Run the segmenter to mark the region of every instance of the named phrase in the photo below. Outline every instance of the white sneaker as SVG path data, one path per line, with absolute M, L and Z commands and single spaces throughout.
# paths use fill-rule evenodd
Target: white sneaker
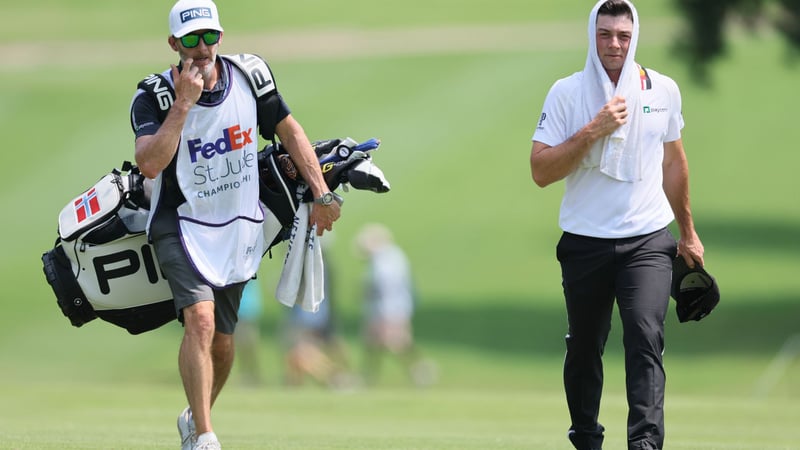
M 196 440 L 196 431 L 195 426 L 190 408 L 187 406 L 178 417 L 177 421 L 177 425 L 181 440 L 181 450 L 191 450 L 194 448 L 194 444 Z
M 221 445 L 216 436 L 213 432 L 207 432 L 197 437 L 194 447 L 191 448 L 194 450 L 221 450 Z

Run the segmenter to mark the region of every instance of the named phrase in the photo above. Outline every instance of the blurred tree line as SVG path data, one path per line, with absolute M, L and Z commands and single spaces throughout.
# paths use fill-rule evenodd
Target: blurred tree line
M 786 40 L 794 61 L 800 53 L 800 0 L 673 0 L 679 11 L 684 16 L 687 26 L 687 32 L 679 37 L 675 44 L 676 53 L 686 59 L 692 72 L 701 83 L 709 83 L 709 67 L 714 60 L 725 54 L 727 38 L 726 24 L 732 19 L 737 19 L 751 30 L 763 26 L 774 27 Z

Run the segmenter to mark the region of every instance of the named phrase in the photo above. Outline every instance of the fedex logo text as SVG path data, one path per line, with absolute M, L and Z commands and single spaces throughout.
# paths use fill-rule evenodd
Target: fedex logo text
M 188 140 L 187 142 L 190 153 L 191 162 L 196 163 L 198 159 L 198 153 L 208 160 L 219 154 L 223 154 L 228 152 L 242 149 L 245 145 L 253 142 L 251 137 L 252 127 L 245 130 L 241 130 L 239 124 L 223 130 L 223 136 L 214 142 L 203 143 L 201 139 L 196 139 Z
M 210 8 L 206 7 L 197 7 L 182 11 L 180 15 L 181 21 L 183 23 L 187 22 L 187 21 L 199 18 L 211 18 L 212 16 Z

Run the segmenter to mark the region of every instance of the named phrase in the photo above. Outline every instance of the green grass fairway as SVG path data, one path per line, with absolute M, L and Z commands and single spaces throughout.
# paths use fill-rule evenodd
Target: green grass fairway
M 411 0 L 397 4 L 308 0 L 219 2 L 225 31 L 222 53 L 255 52 L 269 59 L 281 92 L 312 140 L 348 136 L 383 140 L 374 158 L 393 186 L 390 193 L 347 192 L 342 216 L 327 244 L 334 272 L 341 328 L 356 365 L 360 360 L 359 338 L 361 262 L 354 258 L 351 242 L 361 224 L 372 220 L 388 224 L 411 258 L 421 298 L 414 326 L 421 349 L 439 366 L 440 382 L 426 390 L 412 389 L 396 364 L 388 363 L 378 387 L 336 393 L 313 385 L 291 390 L 282 388 L 278 329 L 285 311 L 271 298 L 282 262 L 282 248 L 263 263 L 258 277 L 265 293 L 261 361 L 265 382 L 258 390 L 242 384 L 238 365 L 214 412 L 216 431 L 227 449 L 567 449 L 568 416 L 560 382 L 566 327 L 555 246 L 559 235 L 557 216 L 563 187 L 535 188 L 529 172 L 530 139 L 548 88 L 556 79 L 581 69 L 585 58 L 585 19 L 592 2 L 497 0 Z M 168 3 L 163 1 L 115 2 L 34 0 L 2 6 L 7 29 L 0 41 L 4 62 L 0 67 L 0 200 L 4 246 L 0 256 L 3 307 L 0 316 L 0 449 L 177 449 L 176 417 L 185 404 L 176 368 L 181 328 L 175 323 L 138 337 L 98 320 L 76 329 L 60 313 L 42 272 L 40 257 L 56 240 L 57 214 L 66 203 L 134 153 L 127 109 L 138 80 L 176 60 L 166 44 Z M 785 65 L 784 43 L 765 29 L 752 35 L 736 32 L 728 56 L 713 67 L 713 88 L 698 87 L 670 50 L 671 40 L 682 29 L 667 0 L 640 2 L 642 25 L 638 62 L 674 77 L 683 90 L 684 141 L 691 167 L 691 189 L 695 222 L 706 249 L 707 268 L 720 282 L 723 302 L 703 322 L 680 324 L 671 310 L 667 322 L 667 446 L 672 449 L 800 450 L 796 429 L 800 419 L 800 249 L 798 69 Z M 600 420 L 607 428 L 607 449 L 624 449 L 626 411 L 619 323 L 615 320 L 606 355 L 606 383 Z
M 534 390 L 496 389 L 487 390 L 443 389 L 424 391 L 399 388 L 346 393 L 307 389 L 297 391 L 276 389 L 255 390 L 232 386 L 220 401 L 214 419 L 225 448 L 298 450 L 317 449 L 434 449 L 447 450 L 470 449 L 565 449 L 563 398 L 560 392 Z M 176 385 L 96 384 L 63 382 L 48 387 L 36 386 L 39 396 L 35 401 L 5 403 L 5 409 L 14 409 L 14 414 L 0 413 L 4 426 L 12 431 L 2 433 L 3 448 L 26 449 L 176 449 L 178 437 L 173 423 L 177 414 L 173 406 L 183 401 Z M 727 397 L 707 396 L 703 398 L 678 394 L 673 396 L 667 407 L 669 448 L 692 450 L 717 449 L 752 449 L 769 450 L 794 448 L 785 434 L 793 425 L 794 403 L 786 399 L 765 403 Z M 606 396 L 602 413 L 605 417 L 624 417 L 626 410 L 623 395 Z M 606 438 L 606 448 L 625 448 L 624 433 L 611 431 Z M 19 398 L 4 388 L 0 392 L 4 397 Z

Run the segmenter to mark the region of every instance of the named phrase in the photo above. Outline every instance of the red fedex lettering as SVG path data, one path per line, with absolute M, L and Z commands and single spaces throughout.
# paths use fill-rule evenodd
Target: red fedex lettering
M 237 150 L 243 148 L 247 144 L 252 143 L 252 140 L 250 136 L 252 129 L 249 129 L 245 131 L 240 131 L 240 125 L 236 125 L 225 130 L 225 134 L 231 139 L 232 143 L 232 150 Z

